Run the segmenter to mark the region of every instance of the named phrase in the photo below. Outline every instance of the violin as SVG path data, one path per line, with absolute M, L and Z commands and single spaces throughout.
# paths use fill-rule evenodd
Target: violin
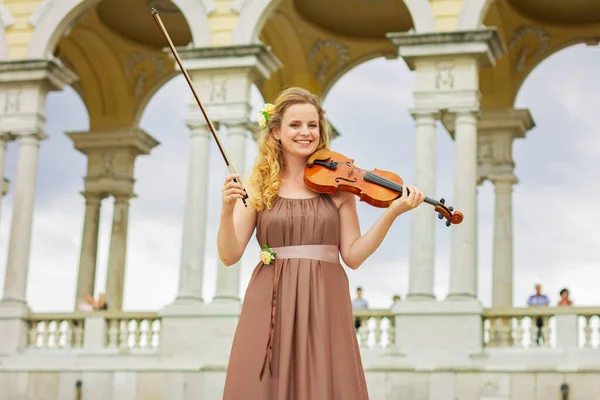
M 312 154 L 307 161 L 304 172 L 304 183 L 312 190 L 319 193 L 336 194 L 340 191 L 350 192 L 358 196 L 360 200 L 379 208 L 386 208 L 396 199 L 402 196 L 404 190 L 402 177 L 392 172 L 376 169 L 369 171 L 360 168 L 355 165 L 353 160 L 339 153 L 326 149 L 321 149 Z M 453 224 L 461 224 L 464 215 L 459 211 L 454 211 L 453 207 L 446 206 L 443 198 L 438 201 L 426 197 L 424 202 L 432 205 L 439 219 L 446 219 L 446 226 Z M 408 188 L 405 193 L 409 194 Z

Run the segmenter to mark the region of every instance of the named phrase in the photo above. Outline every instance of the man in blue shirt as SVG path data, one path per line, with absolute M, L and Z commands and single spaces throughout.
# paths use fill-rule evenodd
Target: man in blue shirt
M 550 302 L 547 296 L 541 293 L 541 284 L 536 284 L 535 288 L 536 294 L 529 297 L 527 302 L 529 306 L 534 307 L 547 307 Z M 537 339 L 536 341 L 539 346 L 542 335 L 542 328 L 544 323 L 543 319 L 540 315 L 536 320 L 536 325 L 538 328 Z
M 368 303 L 362 297 L 363 288 L 359 287 L 357 289 L 357 296 L 352 302 L 352 308 L 355 309 L 368 309 Z M 358 332 L 359 327 L 361 326 L 361 322 L 359 318 L 355 318 L 355 328 Z

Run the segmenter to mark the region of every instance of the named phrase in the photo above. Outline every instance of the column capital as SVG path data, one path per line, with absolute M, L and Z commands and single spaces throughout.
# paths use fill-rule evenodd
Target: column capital
M 66 132 L 66 134 L 73 142 L 76 149 L 86 155 L 99 151 L 123 149 L 129 151 L 133 151 L 138 155 L 142 154 L 147 155 L 152 149 L 160 144 L 159 142 L 142 129 L 135 127 L 119 128 L 103 130 L 86 131 Z
M 515 174 L 509 173 L 502 173 L 494 174 L 492 173 L 487 177 L 496 187 L 501 184 L 508 184 L 509 188 L 518 183 L 518 179 Z
M 270 47 L 262 44 L 250 44 L 246 45 L 218 46 L 195 48 L 186 48 L 177 51 L 183 64 L 186 69 L 191 72 L 200 71 L 210 71 L 238 69 L 244 69 L 249 70 L 255 75 L 255 79 L 260 80 L 265 80 L 269 79 L 272 73 L 278 70 L 283 66 L 272 51 Z M 180 68 L 177 64 L 175 68 Z
M 419 118 L 420 117 L 430 117 L 436 120 L 440 118 L 441 114 L 440 110 L 436 108 L 432 107 L 414 107 L 407 110 L 410 114 L 415 120 Z
M 77 80 L 78 76 L 57 59 L 25 59 L 21 60 L 0 61 L 0 83 L 3 87 L 6 84 L 39 82 L 47 85 L 48 90 L 62 90 L 65 86 L 70 84 Z
M 16 140 L 15 135 L 14 135 L 7 131 L 1 131 L 0 129 L 0 144 L 4 144 L 10 141 Z
M 110 194 L 114 197 L 114 200 L 115 204 L 128 204 L 131 199 L 137 197 L 134 193 L 130 192 L 114 192 Z
M 62 90 L 65 86 L 74 82 L 78 78 L 75 74 L 56 59 L 31 59 L 27 60 L 0 61 L 0 131 L 16 134 L 38 134 L 43 135 L 45 120 L 45 100 L 48 92 L 54 90 Z
M 204 119 L 188 118 L 185 122 L 187 126 L 191 132 L 191 136 L 197 136 L 209 138 L 212 138 L 212 134 L 210 128 Z M 218 131 L 220 128 L 220 123 L 218 122 L 211 121 L 215 130 Z
M 48 135 L 43 132 L 21 132 L 12 136 L 21 143 L 25 143 L 37 145 L 40 141 L 48 139 Z
M 102 192 L 82 191 L 80 191 L 80 194 L 85 198 L 86 202 L 86 204 L 100 204 L 103 199 L 107 197 L 107 194 Z
M 85 191 L 101 193 L 128 193 L 133 191 L 135 158 L 140 155 L 146 155 L 160 143 L 140 128 L 131 127 L 118 129 L 80 132 L 67 132 L 67 136 L 74 142 L 74 147 L 88 157 L 87 175 L 85 179 Z
M 496 28 L 485 28 L 487 29 L 460 31 L 436 32 L 414 33 L 403 32 L 387 33 L 387 37 L 398 50 L 398 55 L 404 59 L 411 70 L 416 70 L 416 61 L 425 58 L 461 58 L 470 57 L 475 58 L 481 67 L 491 67 L 495 65 L 496 61 L 506 54 L 507 50 Z
M 481 110 L 481 115 L 479 119 L 479 133 L 482 135 L 500 135 L 507 134 L 514 138 L 525 138 L 526 132 L 535 127 L 535 123 L 529 109 L 518 109 L 510 108 L 486 108 Z

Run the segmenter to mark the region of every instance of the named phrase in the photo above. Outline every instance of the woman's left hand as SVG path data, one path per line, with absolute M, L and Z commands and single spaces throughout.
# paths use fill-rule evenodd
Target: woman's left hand
M 396 217 L 419 206 L 423 202 L 425 198 L 424 194 L 420 190 L 415 187 L 411 186 L 404 186 L 405 191 L 402 196 L 393 201 L 387 209 Z M 407 196 L 406 191 L 407 190 L 409 194 Z

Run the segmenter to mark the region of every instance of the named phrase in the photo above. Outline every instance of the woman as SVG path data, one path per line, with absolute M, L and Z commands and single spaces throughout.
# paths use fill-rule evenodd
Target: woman
M 231 351 L 223 399 L 316 400 L 342 399 L 349 400 L 369 399 L 353 322 L 348 279 L 338 257 L 350 268 L 357 269 L 379 246 L 396 218 L 422 203 L 424 195 L 414 187 L 408 187 L 410 195 L 400 197 L 387 208 L 376 223 L 362 237 L 357 214 L 355 195 L 342 192 L 336 195 L 318 195 L 305 186 L 303 179 L 305 163 L 310 155 L 317 150 L 328 146 L 327 123 L 318 98 L 304 89 L 290 88 L 280 93 L 274 105 L 267 104 L 258 119 L 263 129 L 258 142 L 259 150 L 249 181 L 242 186 L 234 181 L 239 175 L 228 176 L 223 188 L 222 211 L 217 241 L 220 259 L 227 266 L 234 264 L 241 258 L 255 228 L 257 239 L 263 251 L 247 288 Z M 238 201 L 244 194 L 244 188 L 248 189 L 249 201 L 248 208 Z

